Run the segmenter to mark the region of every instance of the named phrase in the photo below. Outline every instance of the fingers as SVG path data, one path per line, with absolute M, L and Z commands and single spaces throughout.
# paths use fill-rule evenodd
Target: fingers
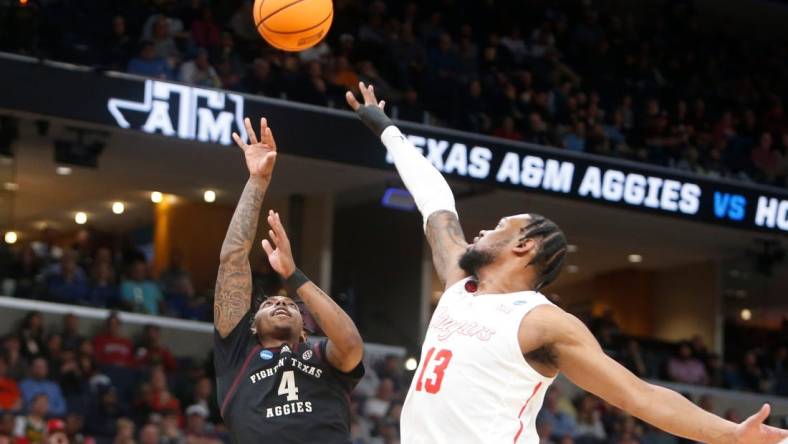
M 365 105 L 377 105 L 378 103 L 374 93 L 374 88 L 372 85 L 366 86 L 363 82 L 359 82 L 359 88 L 361 92 L 364 99 Z
M 278 246 L 282 246 L 287 240 L 287 235 L 285 231 L 279 215 L 278 213 L 273 211 L 269 211 L 268 220 L 270 227 L 271 225 L 271 231 L 275 237 L 274 240 Z
M 761 424 L 767 419 L 770 414 L 771 409 L 769 404 L 765 403 L 757 413 L 749 417 L 744 423 L 751 426 L 757 424 Z
M 347 91 L 346 94 L 346 100 L 349 106 L 355 111 L 361 106 L 360 104 L 351 91 Z
M 272 151 L 276 151 L 277 150 L 276 143 L 274 138 L 273 133 L 270 127 L 266 127 L 265 132 L 261 134 L 263 134 L 263 143 L 268 146 L 268 148 L 272 150 Z
M 270 243 L 267 239 L 263 239 L 262 242 L 262 246 L 266 254 L 266 255 L 270 257 L 273 253 L 274 249 Z
M 384 110 L 385 104 L 386 104 L 385 100 L 381 100 L 378 104 L 379 108 L 382 110 Z
M 234 140 L 239 147 L 240 148 L 245 151 L 247 149 L 247 145 L 237 133 L 233 132 L 232 135 L 233 140 Z
M 245 118 L 244 120 L 244 124 L 249 138 L 250 144 L 254 145 L 258 143 L 258 141 L 253 129 L 252 130 L 251 122 L 249 118 Z
M 266 139 L 268 127 L 267 119 L 265 117 L 261 117 L 260 122 L 260 136 L 262 140 L 263 143 L 266 143 Z

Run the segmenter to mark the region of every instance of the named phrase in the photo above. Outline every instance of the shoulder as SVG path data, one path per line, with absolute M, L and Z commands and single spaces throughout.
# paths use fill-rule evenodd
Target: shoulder
M 587 329 L 580 319 L 549 302 L 537 305 L 524 314 L 520 324 L 518 334 L 523 350 L 534 350 L 544 345 L 554 343 L 567 339 Z

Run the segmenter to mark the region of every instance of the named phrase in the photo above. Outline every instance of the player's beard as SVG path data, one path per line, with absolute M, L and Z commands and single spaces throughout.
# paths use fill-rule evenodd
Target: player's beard
M 494 262 L 496 256 L 493 252 L 480 250 L 473 248 L 468 248 L 459 259 L 459 267 L 469 274 L 476 276 L 479 269 Z

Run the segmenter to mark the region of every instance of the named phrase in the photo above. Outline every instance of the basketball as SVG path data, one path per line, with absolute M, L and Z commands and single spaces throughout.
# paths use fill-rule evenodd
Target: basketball
M 301 51 L 318 44 L 326 35 L 331 26 L 333 19 L 333 5 L 331 0 L 255 0 L 253 12 L 254 22 L 258 31 L 267 42 L 276 48 L 287 51 Z

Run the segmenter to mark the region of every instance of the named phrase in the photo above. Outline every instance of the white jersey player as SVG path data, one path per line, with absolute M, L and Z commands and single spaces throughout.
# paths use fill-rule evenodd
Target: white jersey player
M 418 366 L 401 415 L 401 443 L 405 444 L 539 443 L 534 423 L 546 390 L 559 371 L 583 389 L 661 429 L 698 442 L 716 443 L 775 444 L 788 437 L 788 431 L 763 425 L 771 410 L 768 404 L 739 425 L 702 410 L 677 392 L 644 382 L 606 355 L 582 322 L 547 301 L 538 291 L 558 277 L 566 250 L 566 240 L 560 229 L 551 221 L 534 213 L 503 217 L 494 229 L 484 230 L 468 245 L 459 223 L 452 192 L 438 170 L 403 136 L 382 111 L 385 103 L 376 100 L 372 86 L 358 84 L 365 102 L 362 106 L 350 91 L 346 96 L 349 105 L 384 144 L 424 218 L 425 232 L 432 249 L 434 266 L 446 289 L 429 325 Z

